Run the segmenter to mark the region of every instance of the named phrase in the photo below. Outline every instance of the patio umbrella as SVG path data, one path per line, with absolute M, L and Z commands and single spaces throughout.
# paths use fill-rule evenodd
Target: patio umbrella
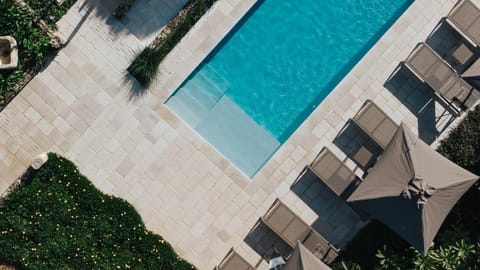
M 396 232 L 408 242 L 423 253 L 427 252 L 436 234 L 448 213 L 464 193 L 478 180 L 477 176 L 458 166 L 444 157 L 408 131 L 402 124 L 380 158 L 363 181 L 349 198 L 348 200 L 386 225 Z
M 294 251 L 281 270 L 331 270 L 331 268 L 319 259 L 299 241 L 298 241 Z

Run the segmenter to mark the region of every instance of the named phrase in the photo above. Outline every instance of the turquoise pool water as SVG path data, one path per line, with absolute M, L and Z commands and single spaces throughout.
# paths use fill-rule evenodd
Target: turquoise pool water
M 196 130 L 220 152 L 248 176 L 253 176 L 279 147 L 287 139 L 404 11 L 414 0 L 299 0 L 295 1 L 275 0 L 260 0 L 256 5 L 189 77 L 169 99 L 166 104 Z

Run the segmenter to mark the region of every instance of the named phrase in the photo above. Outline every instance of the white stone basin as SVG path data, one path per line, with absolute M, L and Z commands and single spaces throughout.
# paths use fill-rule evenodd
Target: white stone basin
M 0 50 L 0 70 L 3 69 L 13 69 L 17 67 L 18 63 L 18 54 L 17 43 L 15 39 L 13 37 L 9 36 L 0 36 L 0 44 L 2 41 L 6 41 L 11 45 L 9 46 L 10 52 L 5 55 L 1 52 L 1 47 Z

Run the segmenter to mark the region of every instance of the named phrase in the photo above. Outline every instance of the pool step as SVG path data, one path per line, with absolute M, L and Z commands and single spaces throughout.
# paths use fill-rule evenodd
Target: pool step
M 188 85 L 188 88 L 185 88 L 185 92 L 186 91 L 199 102 L 203 104 L 209 108 L 213 107 L 224 94 L 224 90 L 217 87 L 217 85 L 208 79 L 207 75 L 202 73 L 198 73 L 196 77 L 188 82 L 186 86 Z
M 197 125 L 200 120 L 208 114 L 213 108 L 224 94 L 227 89 L 229 84 L 216 72 L 211 68 L 205 68 L 205 69 L 191 77 L 175 94 L 169 101 L 168 105 L 184 118 L 184 120 L 194 127 Z
M 183 120 L 193 127 L 196 127 L 201 120 L 207 115 L 209 110 L 196 101 L 191 95 L 187 94 L 182 91 L 178 91 L 173 97 L 168 100 L 167 106 L 177 113 Z
M 210 65 L 205 65 L 202 71 L 206 71 L 201 75 L 207 80 L 211 83 L 215 85 L 216 89 L 223 94 L 224 94 L 226 90 L 230 87 L 230 83 L 221 75 L 220 75 L 216 69 L 215 69 Z
M 191 77 L 175 94 L 168 102 L 168 106 L 178 113 L 184 120 L 195 128 L 201 120 L 211 111 L 224 94 L 228 87 L 228 82 L 227 82 L 211 68 L 207 68 Z

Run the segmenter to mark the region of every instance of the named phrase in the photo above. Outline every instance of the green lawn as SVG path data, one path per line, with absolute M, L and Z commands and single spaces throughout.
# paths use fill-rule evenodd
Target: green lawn
M 21 269 L 166 269 L 179 270 L 194 269 L 196 268 L 178 256 L 172 248 L 162 237 L 147 230 L 139 215 L 129 203 L 121 199 L 104 194 L 94 187 L 90 181 L 78 171 L 77 167 L 70 161 L 56 154 L 50 153 L 48 162 L 37 172 L 33 173 L 9 195 L 0 209 L 0 262 L 15 266 Z

